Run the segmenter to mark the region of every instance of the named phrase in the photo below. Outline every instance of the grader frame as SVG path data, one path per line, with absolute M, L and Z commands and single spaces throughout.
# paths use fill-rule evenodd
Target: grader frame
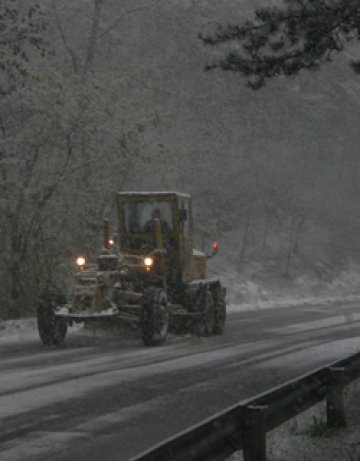
M 74 277 L 74 290 L 71 304 L 64 302 L 64 297 L 57 289 L 47 290 L 40 300 L 37 314 L 39 334 L 44 344 L 61 344 L 65 339 L 67 327 L 73 323 L 107 319 L 125 321 L 137 328 L 145 345 L 152 346 L 163 344 L 170 328 L 177 330 L 194 331 L 199 335 L 222 334 L 224 329 L 226 314 L 225 291 L 218 278 L 207 278 L 207 260 L 217 252 L 217 244 L 213 248 L 213 252 L 210 256 L 193 248 L 193 229 L 191 199 L 190 195 L 173 192 L 122 192 L 117 195 L 118 223 L 118 237 L 111 235 L 108 221 L 104 221 L 104 247 L 97 259 L 97 264 L 87 264 L 84 259 Z

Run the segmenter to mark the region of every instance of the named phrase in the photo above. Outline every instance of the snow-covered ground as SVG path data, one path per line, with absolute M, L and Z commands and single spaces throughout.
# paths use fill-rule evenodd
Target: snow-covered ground
M 271 278 L 268 273 L 264 278 L 256 275 L 261 270 L 256 265 L 250 266 L 243 274 L 228 265 L 228 260 L 224 254 L 224 258 L 216 259 L 210 269 L 210 276 L 220 277 L 227 290 L 227 312 L 237 312 L 279 308 L 289 308 L 294 306 L 321 305 L 355 302 L 360 301 L 360 267 L 354 265 L 343 271 L 332 281 L 320 281 L 305 274 L 289 280 L 279 276 Z M 33 339 L 38 336 L 35 318 L 16 320 L 0 321 L 0 344 L 9 341 L 13 341 Z M 75 325 L 75 330 L 81 330 L 81 326 Z M 70 330 L 74 331 L 74 327 Z
M 261 308 L 268 307 L 298 305 L 304 302 L 308 303 L 312 300 L 317 303 L 322 302 L 326 303 L 328 299 L 340 299 L 353 296 L 359 300 L 360 274 L 360 266 L 353 264 L 342 271 L 322 280 L 315 276 L 305 273 L 290 277 L 284 277 L 277 268 L 265 267 L 261 264 L 255 263 L 247 264 L 240 270 L 229 264 L 229 255 L 220 255 L 209 262 L 209 275 L 220 278 L 227 289 L 228 304 L 241 305 L 241 309 L 250 309 L 254 306 Z
M 327 429 L 326 424 L 325 402 L 322 402 L 277 428 L 267 434 L 267 449 L 268 461 L 359 461 L 360 457 L 360 379 L 346 387 L 345 398 L 347 427 L 342 429 Z M 227 461 L 243 461 L 243 455 L 241 451 L 233 454 Z
M 347 419 L 347 428 L 329 431 L 326 427 L 326 414 L 324 401 L 267 434 L 267 449 L 268 461 L 360 461 L 360 379 L 347 387 L 345 394 L 345 399 Z M 332 283 L 324 284 L 319 288 L 313 283 L 308 283 L 304 278 L 297 281 L 300 292 L 296 291 L 296 282 L 288 293 L 279 297 L 276 292 L 268 292 L 257 283 L 246 281 L 240 288 L 239 284 L 233 296 L 236 300 L 236 296 L 253 300 L 241 304 L 241 310 L 256 310 L 270 308 L 284 308 L 293 306 L 322 305 L 360 301 L 360 295 L 358 291 L 360 284 L 359 273 L 350 271 L 342 274 L 340 278 Z M 243 461 L 243 456 L 241 451 L 229 457 L 229 461 Z M 239 305 L 233 304 L 229 306 L 228 311 L 239 311 Z M 303 325 L 307 329 L 316 328 L 316 322 L 311 322 L 311 325 Z M 320 291 L 321 295 L 315 296 L 310 292 Z M 301 290 L 301 286 L 307 284 L 307 290 Z M 306 291 L 310 294 L 303 296 Z M 331 321 L 337 321 L 334 317 Z
M 11 342 L 15 342 L 32 340 L 38 336 L 35 318 L 25 318 L 27 319 L 10 320 L 4 321 L 0 321 L 0 344 L 6 344 Z
M 251 302 L 238 304 L 232 303 L 228 304 L 227 309 L 228 313 L 237 312 L 254 311 L 267 309 L 284 308 L 290 308 L 295 306 L 320 305 L 324 306 L 331 304 L 360 302 L 360 294 L 351 293 L 353 294 L 335 295 L 331 294 L 327 295 L 303 297 L 299 296 L 294 297 L 288 296 L 282 298 L 270 299 L 266 299 L 258 298 Z M 28 317 L 30 318 L 11 320 L 0 320 L 0 345 L 10 342 L 26 341 L 33 340 L 38 337 L 36 322 L 36 317 Z M 70 334 L 75 332 L 77 335 L 82 329 L 82 324 L 76 324 L 69 330 Z M 316 324 L 312 321 L 310 326 L 304 324 L 305 329 L 316 328 Z M 332 323 L 337 323 L 336 319 L 332 319 Z M 358 320 L 354 316 L 352 320 Z
M 267 447 L 268 461 L 360 461 L 360 380 L 353 383 L 346 388 L 345 399 L 348 427 L 343 429 L 331 430 L 326 429 L 326 414 L 324 401 L 267 434 Z M 227 284 L 231 280 L 232 293 L 230 298 L 235 301 L 239 299 L 243 300 L 242 304 L 234 303 L 228 306 L 229 312 L 275 308 L 285 308 L 294 306 L 321 305 L 360 301 L 360 276 L 357 269 L 345 271 L 334 281 L 320 284 L 316 281 L 301 277 L 287 284 L 289 288 L 284 290 L 284 284 L 280 288 L 276 283 L 272 286 L 249 280 L 241 281 L 237 283 L 232 274 L 227 277 Z M 240 452 L 230 456 L 229 461 L 242 461 L 244 455 Z M 316 328 L 316 322 L 311 322 L 311 325 L 296 325 L 296 329 L 302 326 L 305 329 Z M 336 322 L 337 318 L 331 318 L 332 322 Z
M 31 341 L 39 339 L 37 328 L 36 317 L 28 317 L 30 318 L 11 320 L 4 320 L 0 321 L 0 346 L 8 344 L 8 343 L 25 342 Z M 78 334 L 82 327 L 81 325 L 74 325 L 71 329 L 70 333 L 75 332 Z
M 309 297 L 293 297 L 289 296 L 278 299 L 258 299 L 252 302 L 237 304 L 232 303 L 227 306 L 227 312 L 251 311 L 256 310 L 280 308 L 289 308 L 294 306 L 319 305 L 325 305 L 338 303 L 359 302 L 360 300 L 360 294 L 347 294 L 342 296 L 336 295 L 311 296 Z
M 326 429 L 326 422 L 324 403 L 318 405 L 305 412 L 269 433 L 267 437 L 268 461 L 310 461 L 314 460 L 351 461 L 360 461 L 360 380 L 350 385 L 346 391 L 346 399 L 348 428 L 330 431 Z M 290 307 L 312 305 L 323 305 L 342 303 L 356 303 L 360 300 L 360 296 L 354 290 L 338 289 L 338 294 L 332 289 L 317 296 L 288 295 L 284 298 L 266 299 L 266 295 L 258 296 L 258 289 L 253 287 L 255 295 L 251 302 L 229 304 L 228 312 L 236 312 Z M 28 342 L 38 338 L 35 318 L 22 319 L 0 322 L 0 346 L 17 342 Z M 310 324 L 306 323 L 287 327 L 306 330 L 318 327 L 316 321 Z M 230 456 L 229 461 L 242 461 L 242 452 Z M 82 333 L 82 326 L 77 326 L 70 334 L 77 334 Z M 338 322 L 337 316 L 329 320 L 330 325 Z M 360 316 L 357 316 L 351 320 L 359 320 Z M 336 347 L 340 346 L 338 341 Z M 321 321 L 323 325 L 325 319 Z M 351 345 L 348 340 L 347 345 Z

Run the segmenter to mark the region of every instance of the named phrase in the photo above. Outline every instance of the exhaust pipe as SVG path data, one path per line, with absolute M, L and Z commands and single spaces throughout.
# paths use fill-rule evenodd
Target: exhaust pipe
M 110 242 L 109 244 L 110 238 L 110 228 L 109 221 L 108 219 L 104 219 L 103 227 L 104 241 L 104 248 L 108 250 L 109 250 L 110 246 Z

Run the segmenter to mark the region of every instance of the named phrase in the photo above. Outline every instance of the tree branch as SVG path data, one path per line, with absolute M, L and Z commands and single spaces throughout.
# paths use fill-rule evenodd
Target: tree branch
M 109 26 L 98 35 L 98 39 L 100 40 L 119 24 L 120 24 L 123 19 L 129 14 L 149 8 L 146 6 L 141 6 L 127 11 L 126 11 L 119 17 Z
M 86 74 L 92 64 L 94 59 L 97 40 L 99 29 L 100 20 L 102 5 L 104 0 L 95 0 L 94 10 L 93 14 L 92 25 L 90 34 L 88 42 L 88 46 L 84 65 L 83 74 Z
M 68 42 L 63 29 L 59 18 L 58 15 L 56 4 L 57 3 L 53 0 L 53 6 L 55 13 L 55 18 L 56 24 L 60 33 L 61 38 L 63 43 L 66 50 L 69 54 L 71 58 L 72 64 L 73 69 L 75 73 L 79 73 L 79 67 L 78 58 L 75 52 L 70 46 Z
M 347 43 L 359 37 L 360 27 L 360 0 L 340 0 L 328 2 L 321 0 L 285 0 L 289 7 L 262 8 L 256 11 L 254 20 L 246 22 L 242 25 L 231 25 L 224 27 L 220 26 L 214 34 L 200 37 L 205 45 L 217 45 L 229 42 L 239 42 L 243 49 L 236 48 L 232 51 L 228 51 L 224 58 L 206 66 L 206 71 L 215 68 L 243 73 L 248 79 L 248 86 L 256 90 L 265 84 L 265 80 L 280 75 L 295 75 L 302 69 L 307 69 L 317 67 L 322 63 L 331 60 L 333 52 L 341 52 Z

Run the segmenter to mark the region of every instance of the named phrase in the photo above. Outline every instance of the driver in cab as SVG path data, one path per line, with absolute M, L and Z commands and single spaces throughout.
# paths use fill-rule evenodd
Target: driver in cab
M 154 232 L 155 226 L 155 219 L 159 219 L 162 233 L 168 233 L 172 232 L 168 224 L 161 216 L 160 210 L 156 207 L 152 212 L 151 219 L 149 219 L 146 223 L 144 227 L 144 231 L 148 233 L 153 232 Z

